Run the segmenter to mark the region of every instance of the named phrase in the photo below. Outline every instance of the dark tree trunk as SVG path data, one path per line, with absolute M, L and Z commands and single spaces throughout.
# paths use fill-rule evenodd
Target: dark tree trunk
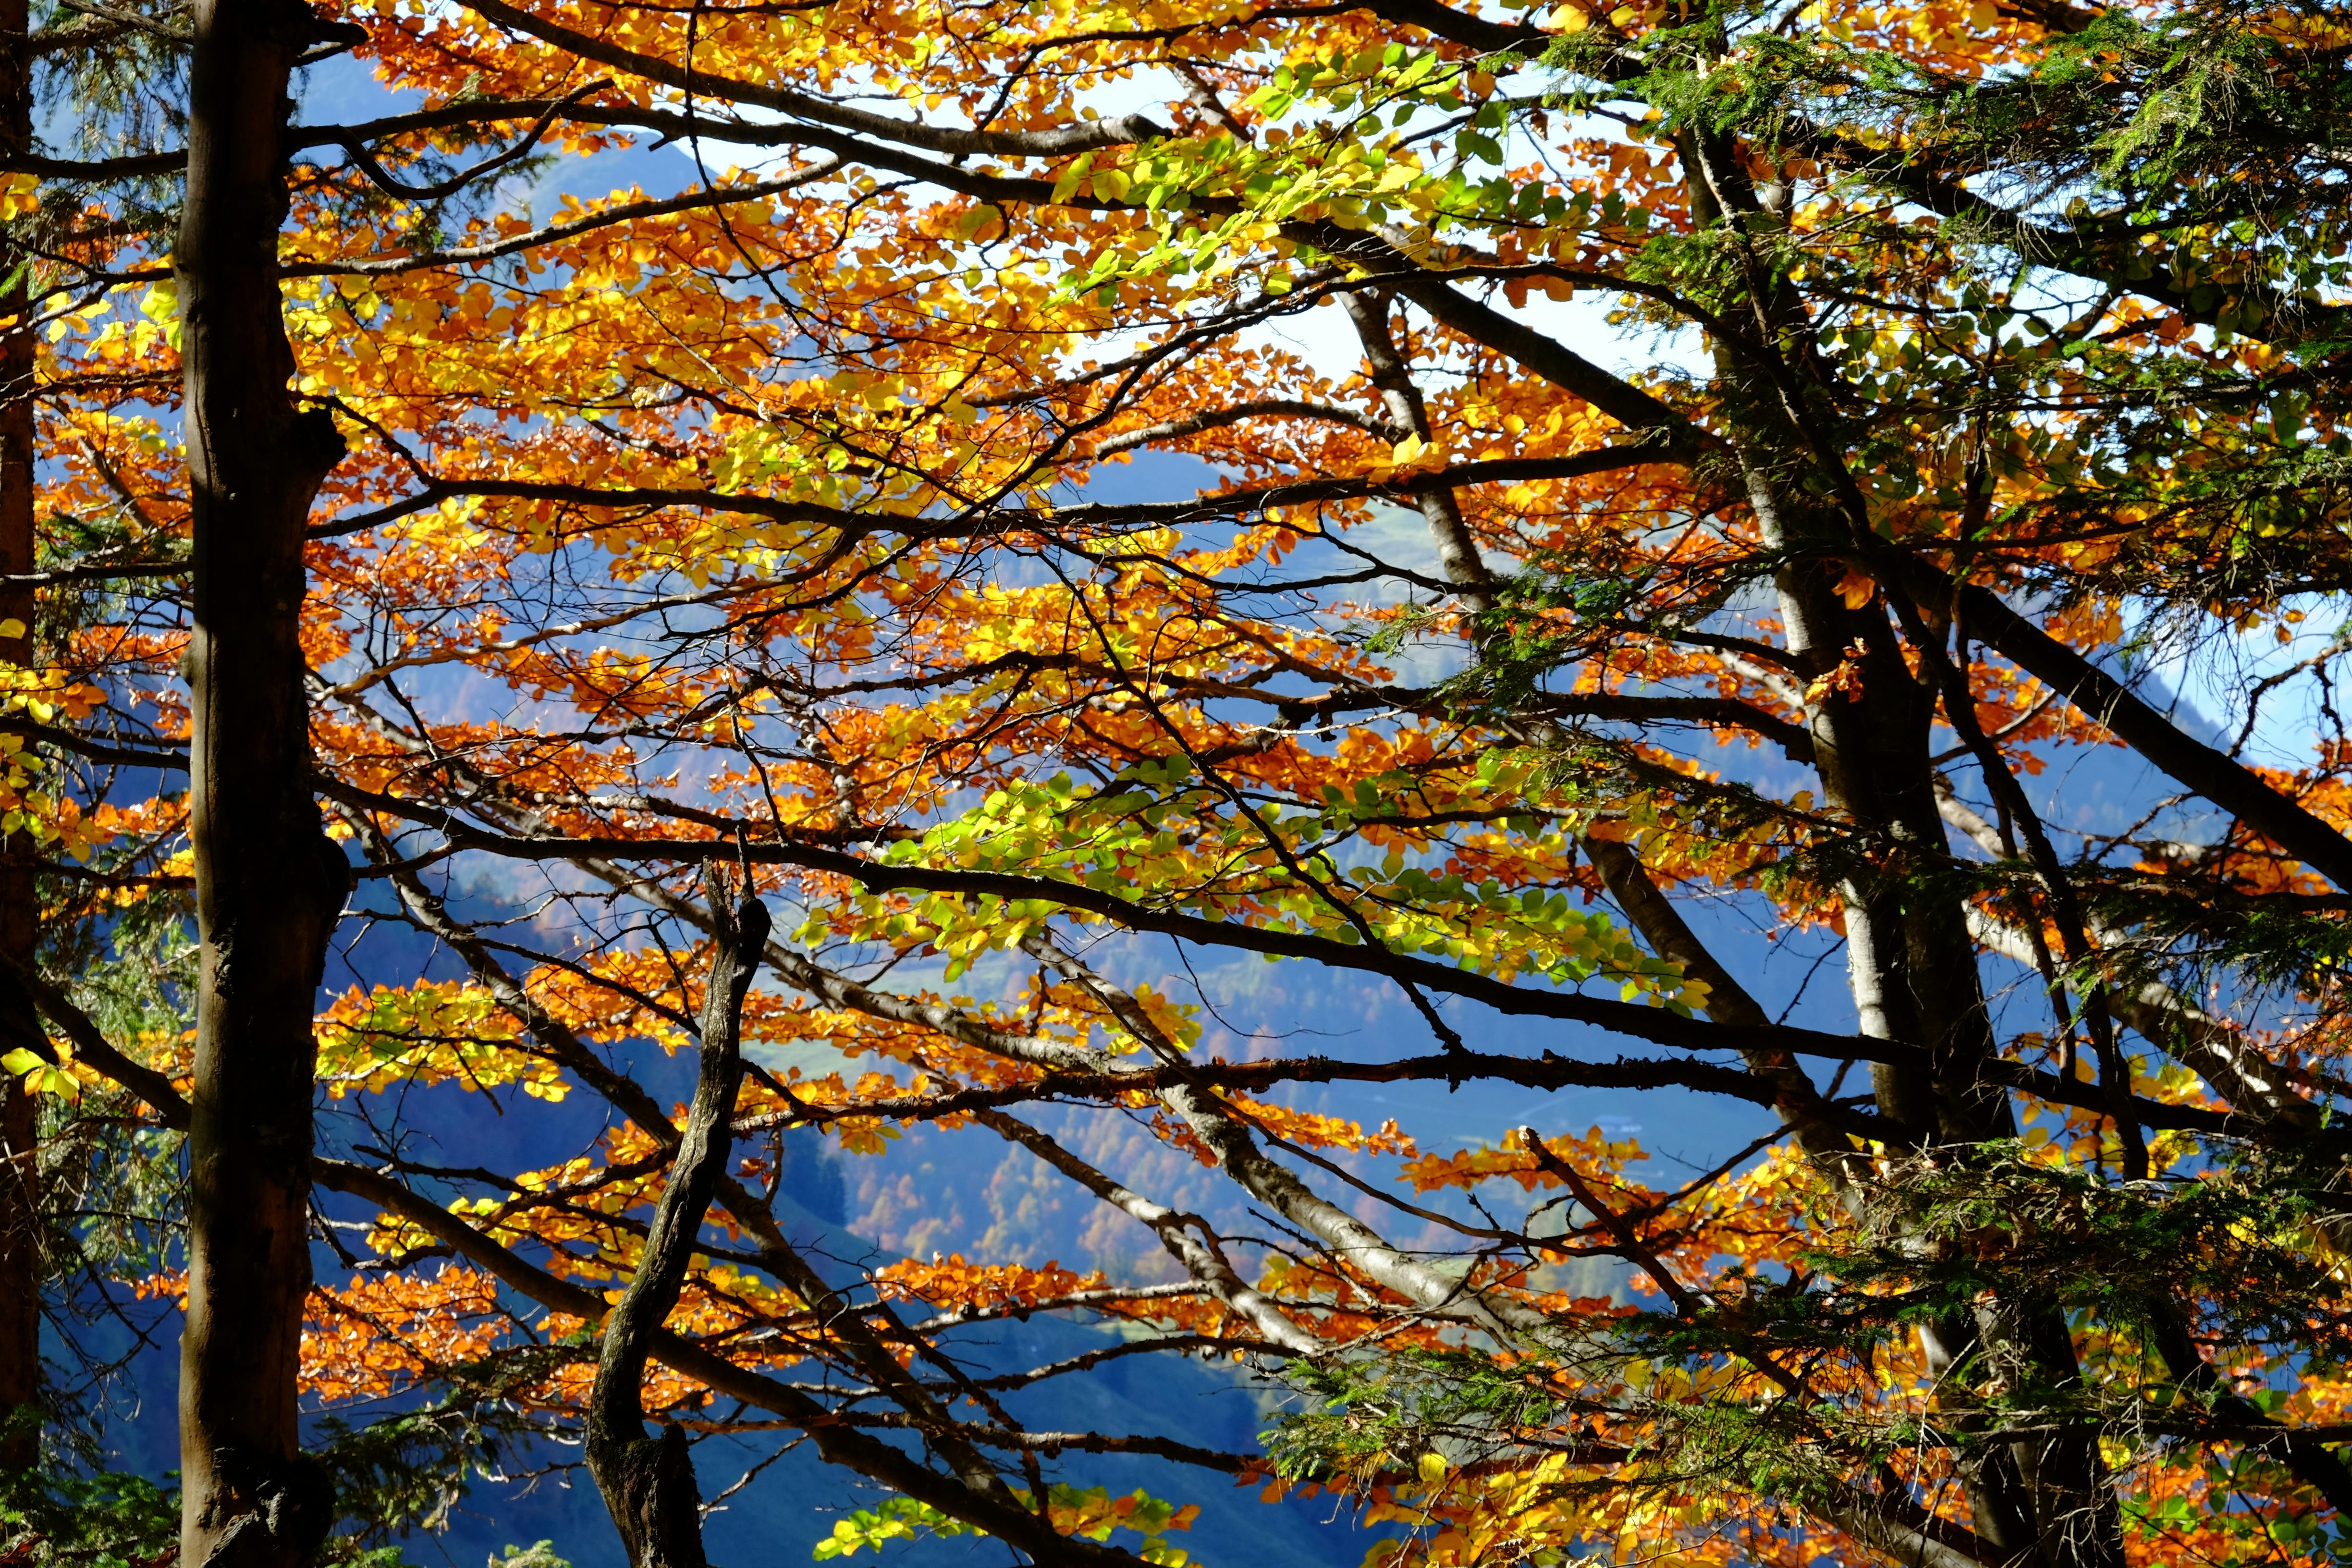
M 34 1100 L 14 1075 L 0 1076 L 0 1422 L 38 1401 L 41 1230 Z M 0 579 L 28 574 L 33 566 L 35 341 L 27 321 L 28 282 L 17 270 L 24 258 L 11 247 L 0 253 L 0 279 L 15 275 L 15 283 L 0 290 L 0 318 L 14 324 L 0 330 Z M 0 152 L 15 157 L 31 150 L 32 113 L 28 0 L 0 0 Z M 0 960 L 30 968 L 37 934 L 37 909 L 29 843 L 17 834 L 0 841 Z M 0 622 L 17 622 L 19 636 L 0 635 L 0 662 L 21 664 L 30 660 L 33 594 L 28 586 L 0 580 Z M 38 1427 L 30 1423 L 0 1431 L 0 1470 L 28 1468 L 37 1457 Z
M 308 1229 L 314 1041 L 310 1026 L 326 944 L 349 886 L 342 854 L 324 837 L 312 796 L 299 617 L 307 585 L 302 548 L 310 505 L 344 448 L 326 412 L 298 412 L 288 385 L 295 365 L 282 321 L 277 245 L 288 209 L 283 146 L 290 67 L 324 29 L 299 0 L 200 0 L 195 9 L 185 207 L 174 260 L 183 321 L 184 422 L 193 507 L 194 630 L 185 668 L 193 693 L 190 799 L 202 961 L 190 1133 L 189 1302 L 182 1354 L 183 1565 L 297 1568 L 311 1555 L 331 1519 L 331 1489 L 297 1446 L 297 1375 L 305 1298 L 310 1282 Z

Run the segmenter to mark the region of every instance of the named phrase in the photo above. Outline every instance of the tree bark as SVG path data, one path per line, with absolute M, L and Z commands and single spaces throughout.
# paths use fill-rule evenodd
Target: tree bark
M 41 1233 L 35 1100 L 14 1075 L 0 1075 L 0 1423 L 12 1423 L 12 1413 L 39 1404 Z M 22 252 L 10 246 L 0 251 L 0 279 L 13 279 L 0 292 L 0 579 L 29 573 L 34 561 L 34 407 L 35 340 L 27 321 L 31 300 Z M 33 114 L 28 0 L 0 0 L 0 153 L 13 158 L 31 152 Z M 0 840 L 0 959 L 29 969 L 37 938 L 37 907 L 29 845 L 21 833 Z M 29 663 L 34 607 L 31 588 L 0 580 L 0 620 L 19 623 L 19 636 L 0 636 L 0 663 Z M 37 1458 L 37 1417 L 0 1427 L 0 1470 L 29 1468 Z
M 181 1564 L 301 1568 L 325 1534 L 333 1507 L 323 1472 L 298 1451 L 297 1375 L 305 1298 L 310 1282 L 308 1218 L 315 1041 L 310 1028 L 327 942 L 348 889 L 347 862 L 323 834 L 312 797 L 299 619 L 307 585 L 302 549 L 310 502 L 344 448 L 326 412 L 299 412 L 288 386 L 295 363 L 282 320 L 277 246 L 288 205 L 284 148 L 289 73 L 299 55 L 327 31 L 299 0 L 199 0 L 194 16 L 185 208 L 173 261 L 183 321 L 184 414 L 193 508 L 194 629 L 185 666 L 192 691 L 191 805 L 201 957 L 190 1137 L 189 1303 L 183 1340 L 180 1413 L 184 1493 Z

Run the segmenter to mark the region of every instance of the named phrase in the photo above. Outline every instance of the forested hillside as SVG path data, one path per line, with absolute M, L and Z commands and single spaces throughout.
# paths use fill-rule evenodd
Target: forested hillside
M 0 1560 L 29 1568 L 285 1568 L 508 1558 L 506 1568 L 653 1568 L 856 1556 L 1082 1565 L 1649 1563 L 2085 1568 L 2352 1558 L 2346 1289 L 2352 756 L 2338 693 L 2352 563 L 2352 429 L 2345 426 L 2352 11 L 2057 0 L 0 0 Z

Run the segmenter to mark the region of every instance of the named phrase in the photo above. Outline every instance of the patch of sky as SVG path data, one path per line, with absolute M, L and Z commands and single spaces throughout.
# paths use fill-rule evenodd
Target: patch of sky
M 567 195 L 586 201 L 636 185 L 653 199 L 678 195 L 697 183 L 694 161 L 677 147 L 660 148 L 643 139 L 587 157 L 558 153 L 534 174 L 504 179 L 496 189 L 500 206 L 542 222 Z M 307 126 L 360 125 L 424 108 L 427 95 L 415 89 L 396 89 L 382 80 L 372 62 L 344 54 L 303 69 L 295 87 L 298 123 Z
M 2140 613 L 2127 622 L 2126 658 L 2110 661 L 2158 690 L 2170 688 L 2175 723 L 2256 765 L 2294 769 L 2314 765 L 2315 741 L 2336 727 L 2327 713 L 2336 699 L 2317 674 L 2352 641 L 2352 608 L 2343 595 L 2303 594 L 2285 596 L 2272 609 L 2237 627 L 2195 608 L 2159 619 Z

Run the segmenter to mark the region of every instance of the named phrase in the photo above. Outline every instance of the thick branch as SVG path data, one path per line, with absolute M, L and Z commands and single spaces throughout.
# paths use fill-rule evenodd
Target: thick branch
M 2118 680 L 2015 611 L 1992 592 L 1971 584 L 1956 584 L 1923 560 L 1890 552 L 1865 563 L 1887 574 L 1923 610 L 1951 613 L 1968 633 L 2043 682 L 2170 777 L 2221 806 L 2340 887 L 2352 891 L 2352 839 L 2275 789 L 2252 770 L 2189 735 Z

